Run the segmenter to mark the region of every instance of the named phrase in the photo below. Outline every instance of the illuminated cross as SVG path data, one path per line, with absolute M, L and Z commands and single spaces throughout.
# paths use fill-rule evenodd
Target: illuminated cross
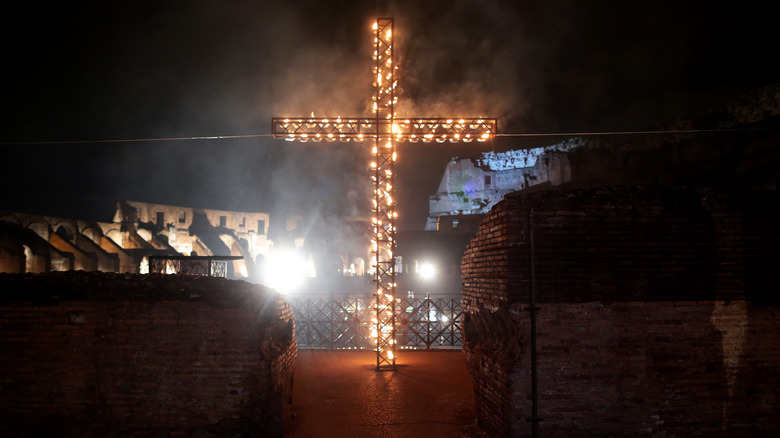
M 377 356 L 376 370 L 395 369 L 396 356 L 395 351 L 396 312 L 395 307 L 395 239 L 397 215 L 394 198 L 394 164 L 396 160 L 396 142 L 455 142 L 486 141 L 492 138 L 498 129 L 496 119 L 474 118 L 412 118 L 396 119 L 396 67 L 393 60 L 393 19 L 380 17 L 373 25 L 374 46 L 373 57 L 374 64 L 373 71 L 374 82 L 373 117 L 339 118 L 335 119 L 301 118 L 273 118 L 272 123 L 272 133 L 275 138 L 283 138 L 289 141 L 371 141 L 373 146 L 371 167 L 374 190 L 372 228 L 373 259 L 371 265 L 375 278 L 375 284 L 371 335 L 375 340 Z

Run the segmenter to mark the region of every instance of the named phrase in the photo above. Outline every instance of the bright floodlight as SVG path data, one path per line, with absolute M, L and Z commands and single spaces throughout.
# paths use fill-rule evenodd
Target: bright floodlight
M 292 251 L 281 251 L 272 255 L 269 259 L 266 269 L 265 276 L 267 285 L 281 293 L 288 293 L 300 287 L 308 273 L 308 263 L 296 253 Z
M 435 275 L 435 268 L 433 264 L 429 263 L 424 263 L 420 265 L 419 270 L 419 274 L 425 279 L 432 279 Z

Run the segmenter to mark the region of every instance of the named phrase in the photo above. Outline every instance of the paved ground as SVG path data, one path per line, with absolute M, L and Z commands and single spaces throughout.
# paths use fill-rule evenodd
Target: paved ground
M 462 351 L 401 351 L 397 360 L 397 371 L 375 372 L 376 355 L 372 352 L 300 350 L 294 376 L 293 403 L 294 419 L 286 436 L 290 438 L 327 437 L 359 437 L 408 438 L 467 437 L 480 436 L 476 429 L 476 413 L 472 386 Z

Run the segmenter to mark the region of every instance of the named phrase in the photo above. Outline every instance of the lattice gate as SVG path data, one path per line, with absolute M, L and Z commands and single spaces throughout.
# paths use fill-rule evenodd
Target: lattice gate
M 285 297 L 292 307 L 295 318 L 297 340 L 299 348 L 324 349 L 374 349 L 375 344 L 370 332 L 374 325 L 371 320 L 373 313 L 370 305 L 374 298 L 372 294 L 326 295 L 311 295 L 289 295 Z M 423 298 L 404 297 L 396 300 L 396 336 L 398 348 L 462 348 L 460 331 L 461 315 L 460 295 L 430 295 Z

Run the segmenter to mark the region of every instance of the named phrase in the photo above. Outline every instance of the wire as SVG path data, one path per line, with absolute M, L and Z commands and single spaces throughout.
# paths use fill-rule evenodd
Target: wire
M 767 130 L 772 128 L 722 128 L 718 129 L 698 129 L 676 130 L 656 130 L 634 131 L 614 131 L 592 132 L 576 132 L 554 133 L 507 133 L 509 134 L 496 133 L 493 137 L 537 137 L 560 136 L 594 136 L 617 135 L 663 134 L 705 133 L 728 132 Z
M 698 129 L 674 130 L 617 131 L 579 132 L 537 133 L 497 133 L 492 137 L 542 137 L 565 136 L 596 136 L 619 135 L 677 134 L 694 133 L 707 133 L 730 132 L 765 130 L 770 130 L 773 128 L 725 128 L 723 129 Z M 0 143 L 1 146 L 16 145 L 41 145 L 119 143 L 162 141 L 183 141 L 218 140 L 248 138 L 273 137 L 273 134 L 247 134 L 245 135 L 229 135 L 207 136 L 181 137 L 169 137 L 126 139 L 80 140 L 46 141 L 20 142 L 6 142 Z
M 13 145 L 45 145 L 68 144 L 87 144 L 110 143 L 150 142 L 153 141 L 185 141 L 208 140 L 220 140 L 227 139 L 248 138 L 271 137 L 273 134 L 248 134 L 246 135 L 229 135 L 207 136 L 181 137 L 166 137 L 150 138 L 128 139 L 114 139 L 92 140 L 74 140 L 52 141 L 15 142 L 4 142 L 0 144 L 4 146 Z

